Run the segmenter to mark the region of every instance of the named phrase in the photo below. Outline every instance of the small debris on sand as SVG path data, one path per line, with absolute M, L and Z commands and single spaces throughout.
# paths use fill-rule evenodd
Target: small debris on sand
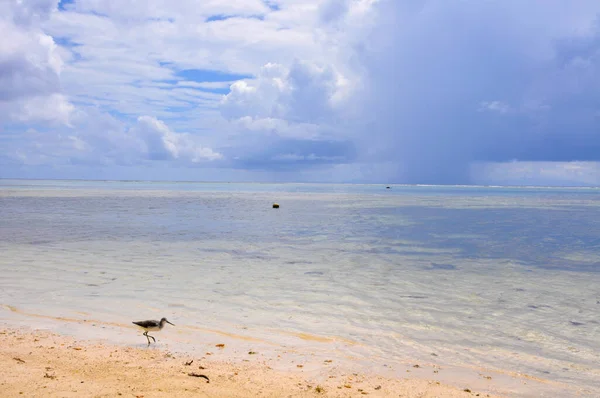
M 209 378 L 205 375 L 192 372 L 193 373 L 188 373 L 188 376 L 200 378 L 203 378 L 207 380 L 207 384 L 208 383 L 210 382 Z

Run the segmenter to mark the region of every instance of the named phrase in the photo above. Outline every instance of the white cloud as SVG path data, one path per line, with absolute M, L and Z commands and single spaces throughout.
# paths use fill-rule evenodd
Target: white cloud
M 266 117 L 260 118 L 254 118 L 250 116 L 244 116 L 231 122 L 233 129 L 242 134 L 249 132 L 267 135 L 275 135 L 281 138 L 288 138 L 314 140 L 325 135 L 330 135 L 334 132 L 321 125 L 308 123 L 291 123 L 286 120 L 282 119 Z
M 186 160 L 194 163 L 222 159 L 223 156 L 209 148 L 203 147 L 198 143 L 196 138 L 188 134 L 182 133 L 176 133 L 170 130 L 165 123 L 155 118 L 148 116 L 142 116 L 138 118 L 137 125 L 128 132 L 141 139 L 145 147 L 145 152 L 148 158 L 154 160 Z
M 347 80 L 330 65 L 323 66 L 307 62 L 296 61 L 288 68 L 279 64 L 266 64 L 261 70 L 256 79 L 238 81 L 231 85 L 230 93 L 221 100 L 221 111 L 226 118 L 233 119 L 248 117 L 255 119 L 271 118 L 285 120 L 289 122 L 304 123 L 319 123 L 326 124 L 332 120 L 332 116 L 343 104 L 350 92 L 350 85 Z
M 209 91 L 229 88 L 233 81 L 192 81 L 177 74 L 183 69 L 210 70 L 247 75 L 258 74 L 262 66 L 274 60 L 284 65 L 290 65 L 295 58 L 327 60 L 327 49 L 320 46 L 312 28 L 318 21 L 319 1 L 291 1 L 279 4 L 276 12 L 261 0 L 248 0 L 229 4 L 219 1 L 204 1 L 200 3 L 189 0 L 174 2 L 152 1 L 139 8 L 137 1 L 86 0 L 67 5 L 67 11 L 52 13 L 51 18 L 42 25 L 48 34 L 62 39 L 60 50 L 68 54 L 61 78 L 62 87 L 77 104 L 97 106 L 106 111 L 116 111 L 134 118 L 140 115 L 156 115 L 191 130 L 210 128 L 202 118 L 195 117 L 193 113 L 203 114 L 218 106 L 221 96 Z M 181 125 L 181 117 L 204 125 Z M 208 17 L 217 17 L 214 21 L 207 22 Z M 214 115 L 209 121 L 214 124 Z
M 103 15 L 113 19 L 131 19 L 135 20 L 156 19 L 174 19 L 195 22 L 202 21 L 211 16 L 259 16 L 268 13 L 271 9 L 261 0 L 244 0 L 233 2 L 225 2 L 218 0 L 205 0 L 200 3 L 193 1 L 179 1 L 175 2 L 164 0 L 145 0 L 141 8 L 139 0 L 86 0 L 84 1 L 77 1 L 72 5 L 68 6 L 68 9 L 83 13 L 93 13 Z
M 54 93 L 49 95 L 40 95 L 13 102 L 13 111 L 9 113 L 9 117 L 13 120 L 26 123 L 53 122 L 65 125 L 70 125 L 70 119 L 75 108 L 63 94 Z M 0 105 L 0 110 L 3 108 Z
M 341 156 L 320 156 L 313 153 L 310 153 L 306 155 L 300 155 L 292 153 L 288 153 L 286 154 L 279 154 L 272 157 L 270 159 L 277 161 L 294 162 L 307 160 L 310 161 L 343 161 L 345 157 Z
M 56 9 L 58 0 L 17 0 L 15 1 L 7 1 L 0 4 L 0 15 L 3 15 L 5 19 L 13 21 L 16 25 L 23 26 L 29 26 L 34 25 L 48 18 L 51 12 Z
M 479 110 L 482 111 L 489 111 L 501 114 L 505 114 L 511 111 L 511 106 L 501 101 L 483 101 L 480 105 Z
M 41 30 L 40 23 L 49 17 L 57 2 L 45 0 L 29 1 L 3 2 L 0 6 L 0 29 L 3 33 L 0 42 L 0 126 L 13 122 L 33 123 L 40 122 L 54 122 L 68 124 L 73 107 L 61 91 L 60 76 L 63 66 L 63 62 L 53 38 Z
M 129 127 L 124 123 L 107 114 L 92 108 L 87 108 L 83 110 L 77 110 L 74 114 L 71 126 L 49 131 L 31 129 L 21 134 L 25 142 L 13 140 L 4 149 L 2 157 L 25 164 L 34 165 L 46 164 L 51 165 L 79 164 L 94 165 L 122 165 L 134 166 L 153 161 L 170 161 L 182 165 L 202 164 L 223 159 L 223 155 L 200 143 L 201 138 L 187 133 L 174 132 L 162 121 L 150 116 L 140 116 L 134 125 Z
M 35 31 L 21 28 L 5 20 L 0 20 L 0 28 L 6 35 L 0 42 L 0 98 L 5 101 L 33 95 L 53 93 L 59 90 L 59 78 L 62 62 L 55 52 L 56 47 L 51 37 Z

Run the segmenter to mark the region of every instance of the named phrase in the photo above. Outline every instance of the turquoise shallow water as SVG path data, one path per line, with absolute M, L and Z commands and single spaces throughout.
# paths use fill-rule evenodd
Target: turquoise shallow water
M 600 250 L 600 189 L 399 186 L 300 184 L 230 184 L 0 180 L 0 304 L 4 305 L 0 319 L 9 324 L 18 312 L 22 322 L 40 323 L 39 314 L 78 320 L 104 320 L 113 326 L 92 332 L 93 336 L 127 343 L 131 331 L 123 328 L 133 319 L 166 316 L 179 326 L 170 344 L 192 344 L 194 331 L 238 336 L 289 349 L 303 345 L 325 355 L 336 353 L 375 367 L 413 360 L 434 361 L 444 366 L 473 366 L 499 370 L 506 369 L 582 389 L 592 397 L 600 393 Z M 271 209 L 272 202 L 279 202 L 281 209 Z M 92 333 L 84 327 L 79 333 Z

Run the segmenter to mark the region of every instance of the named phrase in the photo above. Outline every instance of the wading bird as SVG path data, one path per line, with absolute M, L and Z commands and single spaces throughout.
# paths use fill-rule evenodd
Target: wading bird
M 148 320 L 133 322 L 132 323 L 144 329 L 146 331 L 142 334 L 147 337 L 148 343 L 149 346 L 151 337 L 155 343 L 156 339 L 152 336 L 148 335 L 148 331 L 160 331 L 164 326 L 166 322 L 174 326 L 176 326 L 170 322 L 164 317 L 159 321 L 155 320 Z

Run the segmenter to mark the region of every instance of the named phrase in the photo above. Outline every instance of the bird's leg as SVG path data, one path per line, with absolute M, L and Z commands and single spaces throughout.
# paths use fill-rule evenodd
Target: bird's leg
M 147 337 L 148 337 L 152 338 L 155 343 L 156 341 L 156 339 L 152 336 L 148 334 L 147 333 Z
M 148 345 L 150 345 L 150 341 L 149 337 L 152 337 L 154 339 L 153 337 L 148 335 L 148 331 L 146 331 L 142 334 L 147 337 Z

